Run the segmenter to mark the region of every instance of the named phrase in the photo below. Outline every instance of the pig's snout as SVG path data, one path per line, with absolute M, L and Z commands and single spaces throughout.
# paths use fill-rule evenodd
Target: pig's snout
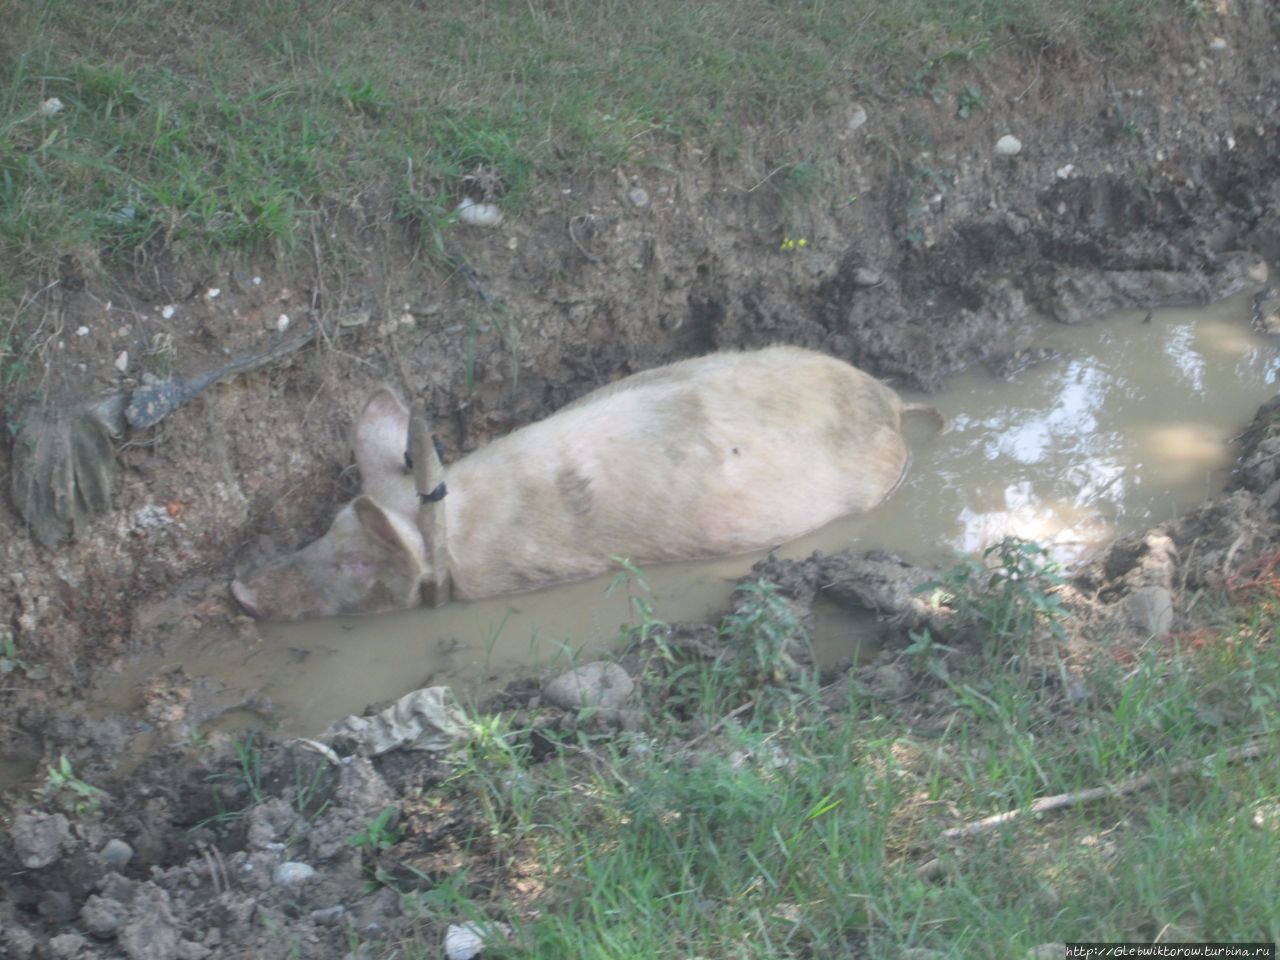
M 232 595 L 246 613 L 255 618 L 260 618 L 261 614 L 257 604 L 256 591 L 246 585 L 236 578 L 231 583 L 230 587 Z

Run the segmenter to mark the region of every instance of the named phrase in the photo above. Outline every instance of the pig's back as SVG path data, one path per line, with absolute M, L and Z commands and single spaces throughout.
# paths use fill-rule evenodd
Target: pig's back
M 872 509 L 895 487 L 906 463 L 906 449 L 899 430 L 901 404 L 894 391 L 848 364 L 805 349 L 776 347 L 748 353 L 711 355 L 640 373 L 590 394 L 552 416 L 491 444 L 457 464 L 451 478 L 450 547 L 455 554 L 454 569 L 479 568 L 507 583 L 491 593 L 586 575 L 605 569 L 611 556 L 623 556 L 639 563 L 736 553 L 781 544 L 845 514 Z

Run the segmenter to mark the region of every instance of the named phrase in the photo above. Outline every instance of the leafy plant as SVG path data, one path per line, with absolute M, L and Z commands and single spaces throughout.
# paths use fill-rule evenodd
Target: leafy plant
M 1006 639 L 1029 636 L 1043 622 L 1055 636 L 1064 637 L 1063 621 L 1067 614 L 1054 592 L 1063 585 L 1061 566 L 1050 558 L 1046 549 L 1035 542 L 1016 537 L 1007 537 L 985 550 L 981 558 L 963 557 L 941 579 L 927 582 L 918 591 L 932 591 L 935 602 L 952 607 L 961 627 Z
M 980 89 L 970 84 L 965 86 L 958 96 L 958 103 L 956 116 L 960 119 L 966 119 L 970 116 L 984 107 L 984 97 Z
M 609 558 L 620 567 L 605 591 L 608 596 L 621 589 L 626 591 L 630 607 L 639 619 L 639 624 L 627 629 L 636 643 L 643 644 L 653 641 L 664 659 L 671 661 L 674 657 L 666 642 L 667 624 L 656 616 L 652 599 L 652 592 L 642 571 L 626 558 L 614 557 Z
M 88 814 L 96 814 L 108 796 L 103 790 L 87 783 L 75 775 L 71 762 L 66 755 L 62 754 L 56 767 L 48 767 L 44 783 L 38 792 L 44 801 L 57 801 L 62 808 L 78 817 Z
M 16 643 L 11 633 L 7 630 L 0 634 L 0 675 L 8 674 L 20 669 L 29 679 L 34 680 L 44 679 L 48 675 L 48 671 L 43 667 L 31 665 L 19 657 Z
M 746 654 L 750 670 L 756 680 L 770 680 L 780 683 L 795 665 L 788 649 L 801 630 L 794 608 L 779 594 L 777 584 L 763 580 L 742 584 L 737 591 L 744 599 L 733 612 L 722 620 L 719 632 L 729 645 Z
M 394 827 L 392 822 L 398 811 L 395 806 L 387 806 L 362 830 L 347 837 L 345 841 L 347 845 L 357 848 L 366 848 L 374 852 L 380 852 L 388 849 L 398 843 L 402 836 L 399 830 Z

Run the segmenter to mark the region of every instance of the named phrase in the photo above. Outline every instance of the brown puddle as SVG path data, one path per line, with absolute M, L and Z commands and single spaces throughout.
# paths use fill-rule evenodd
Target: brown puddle
M 883 506 L 868 515 L 846 518 L 778 550 L 782 556 L 803 557 L 816 550 L 885 548 L 922 563 L 946 562 L 957 551 L 975 551 L 1007 534 L 1038 540 L 1067 562 L 1121 533 L 1146 528 L 1192 508 L 1222 487 L 1232 462 L 1231 440 L 1276 390 L 1280 359 L 1275 343 L 1248 326 L 1249 293 L 1210 306 L 1120 313 L 1091 325 L 1044 324 L 1040 343 L 1061 355 L 1001 381 L 979 370 L 955 378 L 945 391 L 926 398 L 951 419 L 951 431 L 938 437 L 924 418 L 908 424 L 914 456 L 906 479 Z M 372 617 L 261 625 L 262 643 L 210 631 L 172 649 L 134 661 L 99 706 L 111 710 L 133 709 L 137 684 L 158 669 L 181 663 L 189 674 L 223 683 L 230 704 L 252 692 L 270 701 L 283 732 L 314 736 L 334 719 L 427 685 L 450 684 L 463 700 L 514 678 L 594 654 L 610 646 L 622 625 L 635 622 L 626 588 L 609 592 L 609 576 L 529 594 Z M 645 571 L 656 616 L 668 621 L 706 620 L 726 608 L 732 584 L 760 555 L 652 567 Z M 817 652 L 825 663 L 847 660 L 865 626 L 832 610 L 820 610 Z

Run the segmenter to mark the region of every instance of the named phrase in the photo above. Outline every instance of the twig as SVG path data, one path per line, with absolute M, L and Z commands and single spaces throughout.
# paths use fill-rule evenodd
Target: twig
M 756 704 L 752 701 L 746 701 L 717 721 L 709 728 L 686 743 L 684 749 L 688 749 L 716 732 L 730 720 L 744 712 Z
M 749 188 L 743 188 L 735 184 L 734 187 L 743 193 L 749 193 L 753 192 L 763 185 L 774 176 L 781 171 L 794 165 L 790 163 L 784 163 L 776 167 L 754 185 Z
M 957 840 L 989 832 L 1026 814 L 1037 814 L 1082 804 L 1109 797 L 1115 797 L 1147 788 L 1155 783 L 1160 771 L 1153 771 L 1113 784 L 1041 798 L 1025 809 L 1007 811 L 964 826 L 947 829 L 942 835 L 943 840 Z M 1178 777 L 1216 761 L 1227 763 L 1255 759 L 1271 748 L 1260 741 L 1236 747 L 1207 758 L 1184 761 L 1174 765 L 1162 773 L 1169 778 Z
M 588 252 L 578 240 L 574 232 L 574 222 L 581 219 L 585 221 L 591 215 L 588 214 L 571 217 L 568 222 L 568 230 L 571 240 L 580 252 L 592 263 L 600 263 L 601 261 L 599 257 Z

